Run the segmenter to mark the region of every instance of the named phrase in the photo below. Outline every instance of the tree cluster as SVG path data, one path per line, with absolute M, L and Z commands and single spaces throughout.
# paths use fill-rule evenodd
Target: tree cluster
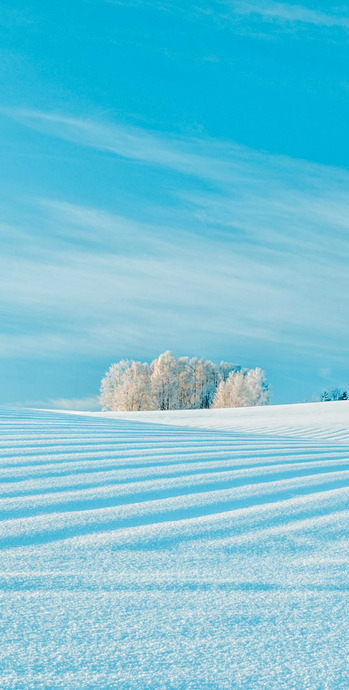
M 348 400 L 348 395 L 347 391 L 344 390 L 339 388 L 332 388 L 334 389 L 324 391 L 321 395 L 321 401 L 333 401 Z
M 102 381 L 100 400 L 103 410 L 122 411 L 193 409 L 250 406 L 267 404 L 269 399 L 269 387 L 266 382 L 264 373 L 260 368 L 248 370 L 228 362 L 222 362 L 217 365 L 208 360 L 184 357 L 176 358 L 168 350 L 150 364 L 126 360 L 112 364 Z

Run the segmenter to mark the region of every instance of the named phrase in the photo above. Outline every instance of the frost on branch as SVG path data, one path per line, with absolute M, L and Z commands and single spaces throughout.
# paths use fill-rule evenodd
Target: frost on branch
M 259 369 L 247 370 L 228 362 L 217 365 L 208 360 L 184 357 L 176 358 L 168 350 L 150 364 L 126 360 L 113 364 L 102 380 L 100 400 L 103 410 L 160 410 L 183 409 L 200 409 L 212 407 L 229 407 L 263 405 L 267 403 L 269 388 L 266 383 L 264 373 Z

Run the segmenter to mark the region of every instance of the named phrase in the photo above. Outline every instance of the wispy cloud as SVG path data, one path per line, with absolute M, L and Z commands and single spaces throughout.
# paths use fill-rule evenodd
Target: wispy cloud
M 191 177 L 208 180 L 219 185 L 230 184 L 238 179 L 241 184 L 261 183 L 266 173 L 273 178 L 274 186 L 280 176 L 288 177 L 290 186 L 305 190 L 303 186 L 309 184 L 316 189 L 317 183 L 322 187 L 324 178 L 330 173 L 329 185 L 342 189 L 349 179 L 349 174 L 344 171 L 286 157 L 269 155 L 267 152 L 261 153 L 230 142 L 218 141 L 205 137 L 174 137 L 164 133 L 154 132 L 134 126 L 105 121 L 101 118 L 82 117 L 72 117 L 60 113 L 12 108 L 2 109 L 0 111 L 4 115 L 14 119 L 26 126 L 49 136 L 64 140 L 84 148 L 88 147 L 100 152 L 105 152 L 149 166 L 164 167 Z
M 218 159 L 214 169 L 212 157 L 199 156 L 187 148 L 188 144 L 186 140 L 157 136 L 136 127 L 113 124 L 109 125 L 101 121 L 85 118 L 70 117 L 56 113 L 15 109 L 3 109 L 2 112 L 9 115 L 27 126 L 37 130 L 78 144 L 114 154 L 129 159 L 134 159 L 141 162 L 169 167 L 181 173 L 212 177 L 215 171 L 218 176 L 224 176 L 224 162 Z
M 157 185 L 172 189 L 170 195 L 143 201 L 137 195 L 133 213 L 122 214 L 94 205 L 72 203 L 62 199 L 28 199 L 25 224 L 18 228 L 27 252 L 21 256 L 9 245 L 4 246 L 0 266 L 6 296 L 2 309 L 13 318 L 31 314 L 32 324 L 41 324 L 38 333 L 4 333 L 0 341 L 2 356 L 21 354 L 52 356 L 72 353 L 97 354 L 113 357 L 127 353 L 144 358 L 170 346 L 181 351 L 196 351 L 202 343 L 233 342 L 256 348 L 263 343 L 282 344 L 321 357 L 326 353 L 344 359 L 348 334 L 347 267 L 349 256 L 349 202 L 347 196 L 349 177 L 347 171 L 261 153 L 231 144 L 192 138 L 180 139 L 124 125 L 38 112 L 15 111 L 11 114 L 25 125 L 78 146 L 128 159 L 147 170 L 147 176 L 156 175 Z M 54 313 L 57 326 L 50 324 Z M 156 172 L 166 169 L 166 177 Z
M 309 8 L 305 6 L 279 2 L 265 1 L 261 0 L 257 2 L 252 2 L 243 0 L 236 2 L 227 2 L 234 12 L 241 15 L 255 15 L 267 20 L 291 23 L 300 23 L 309 24 L 320 27 L 337 27 L 345 29 L 349 29 L 349 18 L 348 13 L 339 12 L 337 13 L 329 13 Z
M 236 17 L 250 17 L 259 18 L 266 22 L 285 24 L 303 24 L 321 28 L 339 28 L 347 31 L 349 27 L 349 14 L 347 8 L 339 6 L 338 8 L 334 7 L 332 11 L 325 11 L 321 9 L 315 9 L 306 5 L 268 0 L 211 0 L 207 3 L 193 2 L 180 3 L 168 0 L 123 0 L 106 0 L 108 3 L 123 7 L 136 8 L 142 7 L 163 12 L 170 12 L 183 14 L 190 20 L 211 19 L 213 25 L 221 27 L 227 22 L 237 31 L 242 28 L 236 24 Z

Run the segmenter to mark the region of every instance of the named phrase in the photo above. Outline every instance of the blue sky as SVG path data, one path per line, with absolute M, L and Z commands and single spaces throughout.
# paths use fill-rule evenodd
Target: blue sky
M 0 402 L 88 408 L 94 405 L 101 378 L 110 363 L 126 357 L 151 360 L 164 350 L 264 368 L 273 387 L 274 403 L 309 400 L 329 385 L 349 386 L 349 313 L 348 300 L 349 218 L 349 75 L 348 71 L 349 7 L 320 2 L 303 4 L 257 0 L 185 0 L 83 0 L 39 2 L 11 0 L 0 5 L 1 255 Z

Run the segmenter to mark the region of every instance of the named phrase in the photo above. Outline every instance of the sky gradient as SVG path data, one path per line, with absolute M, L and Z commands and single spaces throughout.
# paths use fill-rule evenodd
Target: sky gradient
M 349 386 L 349 318 L 348 295 L 349 225 L 349 76 L 348 72 L 349 8 L 329 9 L 329 3 L 235 2 L 77 0 L 67 3 L 11 0 L 0 4 L 1 56 L 0 136 L 1 140 L 1 255 L 0 403 L 88 409 L 95 407 L 100 380 L 110 363 L 126 357 L 150 361 L 169 348 L 177 355 L 203 356 L 218 362 L 224 358 L 246 367 L 262 366 L 273 387 L 273 403 L 310 400 L 328 386 Z

